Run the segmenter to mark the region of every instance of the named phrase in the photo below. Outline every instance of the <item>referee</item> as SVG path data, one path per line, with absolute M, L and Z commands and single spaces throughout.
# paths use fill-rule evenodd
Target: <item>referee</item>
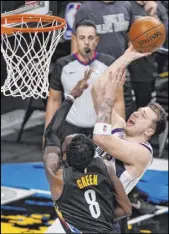
M 89 88 L 85 90 L 82 96 L 75 101 L 67 117 L 64 125 L 61 131 L 61 140 L 63 140 L 67 135 L 75 133 L 82 133 L 92 137 L 93 127 L 96 121 L 96 115 L 90 91 L 91 87 L 100 76 L 115 60 L 113 57 L 101 53 L 97 53 L 96 49 L 99 39 L 96 33 L 96 27 L 92 20 L 84 20 L 79 23 L 76 27 L 76 35 L 74 38 L 77 44 L 77 52 L 73 54 L 58 59 L 55 65 L 52 75 L 50 85 L 50 94 L 48 100 L 46 112 L 46 119 L 45 128 L 48 125 L 57 109 L 59 108 L 63 99 L 67 96 L 78 81 L 82 79 L 85 71 L 88 67 L 92 67 L 93 71 L 90 78 L 88 82 Z M 117 102 L 119 106 L 121 101 L 122 109 L 124 106 L 124 101 L 123 92 L 119 90 L 116 101 L 115 106 L 116 109 Z

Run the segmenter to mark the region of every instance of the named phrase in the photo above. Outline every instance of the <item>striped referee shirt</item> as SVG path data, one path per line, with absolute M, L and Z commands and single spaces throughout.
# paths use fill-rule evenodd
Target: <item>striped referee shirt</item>
M 76 126 L 81 127 L 93 127 L 96 121 L 96 115 L 91 94 L 91 87 L 101 75 L 115 60 L 113 57 L 100 53 L 95 52 L 94 58 L 88 63 L 84 63 L 79 60 L 77 54 L 72 54 L 58 59 L 55 65 L 52 75 L 50 84 L 50 88 L 58 91 L 62 91 L 65 97 L 68 95 L 80 79 L 81 80 L 84 76 L 85 70 L 90 66 L 94 68 L 94 72 L 92 73 L 90 78 L 88 81 L 89 87 L 83 93 L 80 97 L 76 99 L 74 103 L 67 116 L 66 121 Z

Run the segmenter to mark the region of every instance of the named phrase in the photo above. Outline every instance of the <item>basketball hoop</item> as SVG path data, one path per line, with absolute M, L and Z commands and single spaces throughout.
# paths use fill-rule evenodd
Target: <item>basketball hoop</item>
M 34 97 L 35 99 L 42 98 L 47 98 L 49 85 L 48 78 L 50 62 L 53 54 L 61 37 L 66 31 L 66 21 L 59 17 L 47 15 L 25 14 L 19 14 L 15 15 L 1 16 L 1 51 L 3 55 L 7 65 L 7 77 L 4 84 L 1 88 L 1 92 L 6 96 L 14 96 L 12 97 L 21 96 L 23 100 L 28 97 Z

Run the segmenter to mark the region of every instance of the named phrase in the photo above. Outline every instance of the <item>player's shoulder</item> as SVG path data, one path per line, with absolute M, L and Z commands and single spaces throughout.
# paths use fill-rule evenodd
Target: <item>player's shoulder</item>
M 110 66 L 116 59 L 116 58 L 107 54 L 102 53 L 98 53 L 97 60 L 98 60 L 103 63 L 107 65 L 108 66 Z
M 129 142 L 127 143 L 131 145 L 130 150 L 132 147 L 132 153 L 134 154 L 135 162 L 136 162 L 135 165 L 140 165 L 144 167 L 152 161 L 153 153 L 151 149 L 148 144 L 144 143 L 134 142 Z
M 91 164 L 89 165 L 92 167 L 96 167 L 94 168 L 98 170 L 98 172 L 102 173 L 107 171 L 106 168 L 106 166 L 103 160 L 100 156 L 95 156 L 94 159 L 93 159 Z
M 145 148 L 153 155 L 153 149 L 150 143 L 148 142 L 144 142 L 146 143 L 140 143 L 140 145 L 141 145 Z
M 96 165 L 100 166 L 100 165 L 104 164 L 104 163 L 101 157 L 97 155 L 96 154 L 93 160 L 91 165 Z

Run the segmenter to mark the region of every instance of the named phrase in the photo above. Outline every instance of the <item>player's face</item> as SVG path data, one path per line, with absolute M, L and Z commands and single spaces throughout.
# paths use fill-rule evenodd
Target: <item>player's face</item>
M 149 137 L 151 137 L 154 133 L 154 121 L 158 120 L 157 119 L 157 116 L 155 112 L 148 107 L 142 107 L 144 108 L 140 108 L 135 112 L 131 115 L 127 122 L 125 129 L 126 135 L 131 136 L 135 136 L 146 135 Z
M 96 47 L 98 43 L 98 36 L 96 35 L 96 31 L 94 27 L 88 26 L 80 26 L 77 28 L 76 35 L 76 39 L 77 47 L 78 51 L 81 55 L 86 56 L 86 48 L 90 48 L 91 52 L 95 51 Z

